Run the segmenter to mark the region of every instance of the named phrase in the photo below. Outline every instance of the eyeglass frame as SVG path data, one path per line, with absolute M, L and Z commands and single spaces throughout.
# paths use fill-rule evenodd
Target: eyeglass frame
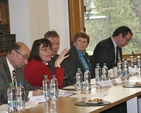
M 28 55 L 24 55 L 19 52 L 20 51 L 14 50 L 24 58 L 27 59 L 29 58 Z
M 48 50 L 53 51 L 52 48 L 48 47 L 43 47 L 38 50 L 41 50 L 45 52 L 48 51 Z
M 124 37 L 128 43 L 130 40 L 131 39 L 128 39 L 125 35 Z

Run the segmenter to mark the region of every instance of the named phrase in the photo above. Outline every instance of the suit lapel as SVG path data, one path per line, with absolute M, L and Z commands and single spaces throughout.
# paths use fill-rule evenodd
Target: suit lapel
M 3 57 L 3 60 L 4 64 L 3 62 L 4 68 L 4 70 L 7 70 L 5 72 L 9 82 L 12 82 L 11 77 L 11 75 L 8 64 L 7 63 L 6 57 Z
M 122 62 L 122 51 L 121 46 L 119 50 L 121 60 Z
M 110 46 L 111 52 L 114 59 L 115 59 L 115 52 L 114 45 L 111 39 L 111 36 L 109 39 L 110 44 L 109 42 Z
M 88 55 L 85 55 L 84 57 L 90 69 L 89 69 L 91 73 L 91 78 L 93 76 L 92 67 L 89 60 Z

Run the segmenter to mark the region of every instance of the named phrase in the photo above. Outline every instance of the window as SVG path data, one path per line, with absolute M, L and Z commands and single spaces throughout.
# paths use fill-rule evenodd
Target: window
M 129 54 L 133 52 L 135 52 L 136 53 L 141 51 L 140 49 L 141 47 L 141 10 L 140 3 L 141 5 L 141 0 L 84 0 L 85 6 L 86 6 L 85 19 L 85 24 L 86 32 L 90 37 L 90 41 L 89 45 L 87 49 L 88 54 L 91 55 L 93 54 L 93 51 L 95 47 L 98 42 L 111 36 L 115 29 L 120 26 L 125 25 L 129 27 L 132 31 L 134 35 L 131 41 L 128 45 L 123 48 L 123 53 L 125 54 Z

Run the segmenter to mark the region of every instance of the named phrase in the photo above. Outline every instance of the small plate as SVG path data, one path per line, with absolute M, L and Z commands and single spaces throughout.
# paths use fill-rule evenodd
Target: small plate
M 134 86 L 141 87 L 141 82 L 136 82 L 134 85 Z
M 141 84 L 134 84 L 134 86 L 139 87 L 141 87 Z
M 98 99 L 100 98 L 97 98 L 93 99 L 85 101 L 85 103 L 90 104 L 98 104 L 102 103 L 102 99 L 99 100 L 101 101 L 95 101 L 93 100 Z

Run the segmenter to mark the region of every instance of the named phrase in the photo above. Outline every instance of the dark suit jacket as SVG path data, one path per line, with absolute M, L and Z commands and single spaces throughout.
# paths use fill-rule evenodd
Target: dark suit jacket
M 92 66 L 94 70 L 96 66 L 96 63 L 100 63 L 100 67 L 104 66 L 103 65 L 103 63 L 106 63 L 108 68 L 109 69 L 113 68 L 113 66 L 117 65 L 113 62 L 115 62 L 115 54 L 114 45 L 111 39 L 111 36 L 110 38 L 100 41 L 95 48 L 93 53 L 92 60 Z M 120 57 L 122 60 L 122 52 L 121 48 L 119 48 Z
M 69 70 L 67 66 L 67 65 L 65 58 L 61 64 L 61 68 L 65 69 L 64 70 L 64 76 L 63 87 L 70 85 L 68 82 L 68 78 Z M 48 62 L 48 66 L 52 73 L 54 73 L 54 64 L 59 55 L 57 54 L 53 56 L 50 62 Z
M 74 84 L 75 82 L 74 76 L 75 77 L 76 76 L 77 68 L 81 68 L 82 73 L 84 74 L 85 68 L 83 65 L 83 63 L 82 63 L 80 58 L 79 57 L 76 49 L 74 45 L 73 47 L 70 48 L 69 53 L 69 57 L 65 60 L 67 61 L 67 65 L 69 69 L 68 76 L 69 74 L 68 79 L 68 80 L 70 84 Z M 94 78 L 94 76 L 93 72 L 92 67 L 89 61 L 89 57 L 87 53 L 86 52 L 84 57 L 89 67 L 91 75 L 91 78 Z
M 11 77 L 10 71 L 6 60 L 6 57 L 1 57 L 0 60 L 0 105 L 3 104 L 7 103 L 7 90 L 9 86 L 9 83 L 12 82 Z M 26 98 L 27 98 L 29 90 L 33 90 L 38 89 L 32 86 L 26 81 L 24 77 L 23 70 L 19 68 L 20 69 L 16 69 L 16 76 L 17 82 L 22 82 L 24 87 L 26 91 Z

